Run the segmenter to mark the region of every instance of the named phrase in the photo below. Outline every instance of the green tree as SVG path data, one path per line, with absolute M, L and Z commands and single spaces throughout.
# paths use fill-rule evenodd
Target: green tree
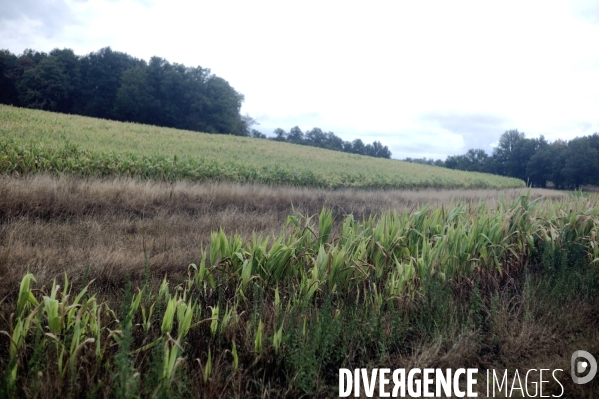
M 14 76 L 15 65 L 17 57 L 8 50 L 0 50 L 0 103 L 7 104 L 18 105 L 18 94 L 16 86 L 16 80 Z
M 216 76 L 211 76 L 204 85 L 207 101 L 207 105 L 203 120 L 206 132 L 231 134 L 240 135 L 247 135 L 239 113 L 244 97 L 233 89 L 226 80 Z
M 494 148 L 493 159 L 496 173 L 501 175 L 510 176 L 517 173 L 518 167 L 517 162 L 515 162 L 516 157 L 515 154 L 518 143 L 525 138 L 525 134 L 520 132 L 516 129 L 504 132 L 501 136 L 499 140 L 498 146 Z
M 21 104 L 26 107 L 54 111 L 59 111 L 65 108 L 71 92 L 69 82 L 69 78 L 61 63 L 56 58 L 50 57 L 42 60 L 36 67 L 25 70 L 21 79 L 17 87 L 19 94 L 19 99 Z
M 355 139 L 352 143 L 352 152 L 356 154 L 365 155 L 366 148 L 362 140 L 360 139 Z
M 132 121 L 142 123 L 151 123 L 153 119 L 153 115 L 160 112 L 159 103 L 152 95 L 152 91 L 147 79 L 146 69 L 142 66 L 137 66 L 124 71 L 121 78 L 121 85 L 117 92 L 113 113 L 117 119 L 125 121 Z
M 56 59 L 62 67 L 62 71 L 67 77 L 67 97 L 64 102 L 61 103 L 58 111 L 61 112 L 68 113 L 72 112 L 75 105 L 81 101 L 81 87 L 80 64 L 80 60 L 71 49 L 54 49 L 49 54 L 48 58 Z
M 311 144 L 318 147 L 323 147 L 324 149 L 326 142 L 326 136 L 324 132 L 319 128 L 316 127 L 306 132 L 305 136 L 305 140 Z
M 326 133 L 326 138 L 325 140 L 327 148 L 334 150 L 341 151 L 345 150 L 344 149 L 344 143 L 342 139 L 334 134 L 333 132 L 330 132 Z
M 86 100 L 77 108 L 76 112 L 84 115 L 102 118 L 112 118 L 117 92 L 121 85 L 120 79 L 124 71 L 141 63 L 142 62 L 124 53 L 114 51 L 109 47 L 100 49 L 98 52 L 91 53 L 81 59 L 81 73 L 82 85 L 81 89 L 82 97 Z
M 599 180 L 599 155 L 598 151 L 590 146 L 590 141 L 588 137 L 576 138 L 568 142 L 565 158 L 565 166 L 562 170 L 566 185 L 578 189 L 581 185 L 590 184 L 596 184 Z
M 292 128 L 291 128 L 288 135 L 287 136 L 287 140 L 296 143 L 301 143 L 304 139 L 304 134 L 301 129 L 297 126 L 296 126 Z
M 250 136 L 254 138 L 265 139 L 267 138 L 266 135 L 255 129 L 252 129 L 250 133 Z
M 287 132 L 284 130 L 280 128 L 276 128 L 273 133 L 275 134 L 274 140 L 281 141 L 285 141 L 287 138 Z
M 549 145 L 547 147 L 539 149 L 530 159 L 527 164 L 526 171 L 529 181 L 532 186 L 545 188 L 548 181 L 552 181 L 554 176 L 553 167 L 555 149 Z

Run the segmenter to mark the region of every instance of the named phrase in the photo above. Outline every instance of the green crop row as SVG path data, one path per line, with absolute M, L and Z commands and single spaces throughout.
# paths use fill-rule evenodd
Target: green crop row
M 568 201 L 545 201 L 522 196 L 512 203 L 500 202 L 496 207 L 463 205 L 399 213 L 393 212 L 359 221 L 348 215 L 335 229 L 332 213 L 324 209 L 316 218 L 293 214 L 278 237 L 254 237 L 247 242 L 237 235 L 227 235 L 222 230 L 211 234 L 210 247 L 197 263 L 189 264 L 187 278 L 172 288 L 166 275 L 157 291 L 147 284 L 136 292 L 125 286 L 121 309 L 99 299 L 100 293 L 93 294 L 94 281 L 75 293 L 65 275 L 62 289 L 55 281 L 53 287 L 33 289 L 34 275 L 28 274 L 23 279 L 18 293 L 3 305 L 11 309 L 0 346 L 6 357 L 1 363 L 5 368 L 0 392 L 11 396 L 45 373 L 73 389 L 101 389 L 109 379 L 111 397 L 166 397 L 187 379 L 206 389 L 217 380 L 221 381 L 256 370 L 270 370 L 281 385 L 292 384 L 299 392 L 312 393 L 316 377 L 325 370 L 335 370 L 353 360 L 365 365 L 372 351 L 377 354 L 401 350 L 402 334 L 409 334 L 411 323 L 425 323 L 429 316 L 418 319 L 414 306 L 423 298 L 449 290 L 454 297 L 466 286 L 475 298 L 479 285 L 514 277 L 531 267 L 548 271 L 576 262 L 591 271 L 599 260 L 597 237 L 599 210 L 595 201 L 581 195 Z M 554 261 L 568 255 L 570 260 Z
M 459 171 L 392 160 L 368 157 L 273 141 L 224 135 L 214 135 L 141 125 L 17 108 L 0 105 L 0 145 L 1 173 L 30 173 L 38 171 L 54 171 L 103 176 L 118 174 L 160 179 L 226 180 L 236 182 L 250 182 L 331 188 L 349 187 L 383 189 L 460 188 L 487 188 L 500 189 L 526 186 L 523 181 L 494 175 Z
M 331 188 L 408 189 L 437 188 L 501 188 L 518 187 L 520 182 L 509 182 L 505 185 L 500 185 L 482 178 L 469 181 L 454 181 L 435 176 L 422 179 L 413 176 L 409 178 L 401 175 L 391 176 L 380 174 L 373 175 L 344 173 L 335 175 L 315 172 L 311 170 L 297 170 L 284 166 L 277 165 L 255 166 L 213 159 L 209 160 L 199 158 L 157 155 L 152 156 L 138 155 L 132 153 L 96 152 L 81 149 L 75 144 L 68 144 L 62 147 L 45 146 L 40 144 L 18 144 L 12 141 L 0 141 L 0 173 L 17 174 L 44 172 L 73 173 L 85 176 L 128 176 L 172 181 L 182 179 L 198 181 L 209 180 L 216 180 L 245 183 L 254 182 L 272 185 L 284 185 Z

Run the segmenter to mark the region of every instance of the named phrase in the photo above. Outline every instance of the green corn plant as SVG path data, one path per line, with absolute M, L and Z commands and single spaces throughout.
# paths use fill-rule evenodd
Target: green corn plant
M 165 273 L 165 276 L 159 288 L 158 297 L 160 298 L 164 298 L 165 302 L 166 300 L 167 302 L 170 297 L 168 285 L 167 276 Z
M 202 256 L 199 267 L 193 263 L 189 265 L 188 270 L 194 270 L 194 274 L 193 278 L 189 278 L 188 287 L 192 287 L 194 284 L 199 287 L 203 286 L 207 274 L 206 263 L 206 253 L 202 250 Z
M 17 318 L 23 318 L 25 311 L 27 311 L 29 306 L 38 306 L 39 303 L 31 291 L 30 286 L 32 281 L 36 282 L 35 278 L 32 273 L 27 273 L 21 281 L 20 285 L 18 298 L 17 303 L 17 310 L 16 314 Z
M 211 323 L 210 328 L 212 336 L 216 336 L 215 335 L 218 329 L 219 321 L 219 306 L 217 305 L 218 306 L 210 307 L 212 312 L 211 319 Z
M 96 358 L 101 360 L 103 357 L 103 353 L 101 349 L 101 336 L 102 332 L 101 321 L 101 310 L 102 306 L 98 304 L 96 300 L 94 300 L 91 306 L 92 306 L 90 313 L 88 328 L 94 339 L 95 343 L 95 352 Z
M 47 317 L 49 329 L 51 333 L 56 335 L 61 333 L 63 329 L 63 319 L 59 312 L 59 301 L 50 297 L 46 296 L 43 299 L 44 312 L 45 312 Z
M 72 370 L 74 370 L 78 353 L 86 344 L 95 342 L 95 338 L 91 337 L 86 338 L 86 328 L 89 324 L 90 313 L 86 311 L 94 300 L 92 299 L 88 300 L 86 304 L 80 308 L 77 314 L 70 345 L 69 354 L 69 364 Z M 64 378 L 64 373 L 65 369 L 63 369 L 62 377 Z
M 319 244 L 322 246 L 329 242 L 329 238 L 332 228 L 333 223 L 332 222 L 332 211 L 327 209 L 323 208 L 319 216 Z
M 181 342 L 187 334 L 191 326 L 192 320 L 195 310 L 195 305 L 191 303 L 191 299 L 189 303 L 181 302 L 178 304 L 177 311 L 178 333 L 178 341 Z
M 128 313 L 128 317 L 126 317 L 126 320 L 129 320 L 130 325 L 131 324 L 133 320 L 134 316 L 138 309 L 140 305 L 143 295 L 145 287 L 138 292 L 138 294 L 134 294 L 129 309 Z
M 229 306 L 227 305 L 221 321 L 221 332 L 225 332 L 228 327 L 230 326 L 234 326 L 237 320 L 236 313 L 234 313 L 235 308 L 233 307 L 229 308 Z
M 281 324 L 280 328 L 275 330 L 273 337 L 273 347 L 276 355 L 277 353 L 278 355 L 282 340 L 283 327 L 283 324 Z
M 281 300 L 280 298 L 278 286 L 275 289 L 274 298 L 274 302 L 277 312 L 280 310 Z
M 203 380 L 205 384 L 211 376 L 212 368 L 212 358 L 211 351 L 209 348 L 208 355 L 208 356 L 206 364 L 204 368 L 204 376 Z
M 259 323 L 258 327 L 255 334 L 255 340 L 254 345 L 255 353 L 258 358 L 262 351 L 262 345 L 263 325 L 262 320 L 260 320 Z
M 144 306 L 143 304 L 141 305 L 142 319 L 142 327 L 145 332 L 148 332 L 150 329 L 152 320 L 152 316 L 155 306 L 156 302 L 153 302 L 149 308 L 148 313 L 146 316 L 146 311 Z
M 170 382 L 175 373 L 177 365 L 181 362 L 182 358 L 179 357 L 179 354 L 183 352 L 183 349 L 177 341 L 175 340 L 167 333 L 166 336 L 167 338 L 165 342 L 164 356 L 163 377 L 166 381 Z
M 175 315 L 177 304 L 177 296 L 167 299 L 167 306 L 165 310 L 161 327 L 161 331 L 163 335 L 169 334 L 172 330 Z
M 16 359 L 18 352 L 24 345 L 26 336 L 27 336 L 33 326 L 32 321 L 37 312 L 37 307 L 25 318 L 18 318 L 15 323 L 15 325 L 11 334 L 5 331 L 0 331 L 0 333 L 5 335 L 10 339 L 9 348 L 9 356 L 11 360 Z M 10 386 L 14 386 L 17 376 L 18 362 L 14 360 L 14 364 L 11 369 L 9 374 L 8 381 Z

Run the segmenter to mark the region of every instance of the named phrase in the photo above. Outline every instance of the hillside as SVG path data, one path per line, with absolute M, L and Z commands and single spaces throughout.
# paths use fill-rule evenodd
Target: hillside
M 390 189 L 453 188 L 501 188 L 524 187 L 524 181 L 486 174 L 458 171 L 385 159 L 375 158 L 253 138 L 209 134 L 40 111 L 0 105 L 0 173 L 47 171 L 70 172 L 86 175 L 126 175 L 165 179 L 216 180 L 333 188 L 349 187 Z

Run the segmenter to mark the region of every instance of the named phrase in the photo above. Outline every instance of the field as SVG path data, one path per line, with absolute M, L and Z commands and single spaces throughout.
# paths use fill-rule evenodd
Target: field
M 485 370 L 561 369 L 560 385 L 552 379 L 544 385 L 543 396 L 592 397 L 599 395 L 599 378 L 586 385 L 575 385 L 570 378 L 570 355 L 579 348 L 599 356 L 599 245 L 599 197 L 593 194 L 512 188 L 499 190 L 465 189 L 375 190 L 365 179 L 351 187 L 308 187 L 266 184 L 259 179 L 247 181 L 173 175 L 132 177 L 118 169 L 50 169 L 38 155 L 55 147 L 53 164 L 82 161 L 64 157 L 64 142 L 95 154 L 102 160 L 117 148 L 143 158 L 154 151 L 159 158 L 176 147 L 157 145 L 166 129 L 123 124 L 3 107 L 0 120 L 5 145 L 42 149 L 24 166 L 0 174 L 0 397 L 64 398 L 222 398 L 337 397 L 339 368 L 478 368 L 483 376 Z M 258 169 L 296 148 L 298 156 L 287 154 L 288 164 L 302 164 L 313 149 L 268 142 L 274 153 L 265 160 L 255 155 L 257 140 L 207 135 L 233 147 L 243 142 L 244 157 Z M 400 162 L 369 159 L 328 152 L 316 161 L 324 169 L 337 156 L 347 161 L 345 169 L 359 171 L 365 164 L 385 179 L 408 165 Z M 208 145 L 203 135 L 181 133 L 181 160 L 196 151 L 219 162 L 218 141 Z M 132 143 L 111 144 L 106 137 L 125 132 L 134 141 L 144 130 L 154 137 L 136 149 Z M 456 187 L 471 187 L 471 181 L 488 176 L 468 177 Z M 90 128 L 89 136 L 72 130 Z M 483 380 L 478 397 L 485 397 Z
M 503 188 L 524 187 L 524 181 L 485 174 L 469 173 L 441 168 L 330 151 L 316 148 L 242 137 L 214 135 L 134 124 L 129 124 L 84 117 L 29 110 L 0 105 L 0 153 L 4 154 L 0 161 L 0 173 L 23 173 L 43 171 L 74 172 L 89 176 L 130 175 L 172 180 L 183 178 L 196 181 L 211 180 L 335 188 L 421 189 L 426 188 Z

